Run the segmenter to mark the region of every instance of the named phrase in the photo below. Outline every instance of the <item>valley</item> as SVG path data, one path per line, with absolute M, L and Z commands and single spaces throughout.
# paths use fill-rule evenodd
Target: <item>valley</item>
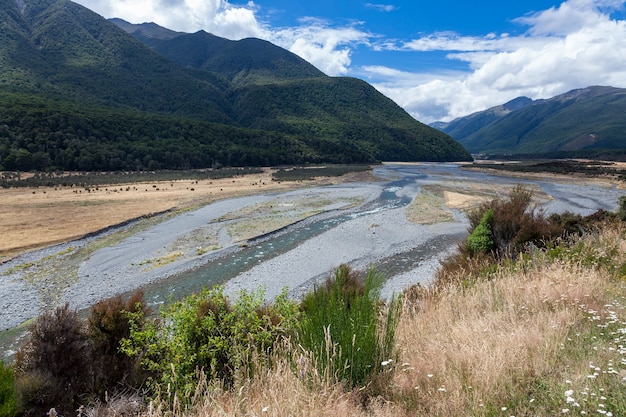
M 333 181 L 281 184 L 282 188 L 260 190 L 258 185 L 240 190 L 245 196 L 218 199 L 208 194 L 204 203 L 196 198 L 188 209 L 139 221 L 105 233 L 24 254 L 11 259 L 0 266 L 0 277 L 3 303 L 0 321 L 5 329 L 16 326 L 35 316 L 44 309 L 69 300 L 75 308 L 86 308 L 104 297 L 143 288 L 150 302 L 158 306 L 174 294 L 178 297 L 207 285 L 224 284 L 231 295 L 244 288 L 265 287 L 269 298 L 274 296 L 287 286 L 294 297 L 308 289 L 343 262 L 361 270 L 373 266 L 388 274 L 384 296 L 418 282 L 428 282 L 437 268 L 439 259 L 454 248 L 467 233 L 467 221 L 462 211 L 493 198 L 506 195 L 515 184 L 523 183 L 533 190 L 536 200 L 548 213 L 568 210 L 587 215 L 599 209 L 614 210 L 624 190 L 613 183 L 567 177 L 519 178 L 462 169 L 460 164 L 390 164 L 375 167 L 371 174 L 363 172 Z M 107 205 L 82 206 L 87 211 Z M 252 177 L 241 183 L 253 185 Z

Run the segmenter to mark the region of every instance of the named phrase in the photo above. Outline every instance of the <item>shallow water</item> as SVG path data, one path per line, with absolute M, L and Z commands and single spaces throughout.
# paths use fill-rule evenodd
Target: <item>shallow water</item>
M 514 187 L 517 183 L 534 184 L 553 198 L 543 206 L 547 213 L 567 211 L 587 215 L 601 209 L 612 211 L 617 209 L 620 196 L 624 195 L 624 191 L 610 186 L 573 184 L 537 179 L 519 179 L 462 169 L 456 164 L 388 164 L 375 169 L 375 174 L 388 181 L 374 185 L 380 188 L 380 195 L 373 200 L 349 210 L 336 210 L 322 214 L 288 227 L 279 232 L 249 242 L 247 247 L 234 247 L 207 261 L 204 265 L 191 271 L 170 276 L 153 284 L 142 286 L 150 303 L 161 304 L 172 298 L 178 298 L 206 286 L 231 282 L 247 274 L 261 273 L 258 267 L 275 263 L 292 253 L 302 257 L 302 246 L 312 242 L 327 246 L 330 244 L 318 242 L 330 235 L 336 244 L 341 237 L 340 228 L 361 219 L 360 228 L 382 215 L 389 216 L 410 202 L 424 185 L 436 185 L 452 181 L 459 183 L 484 183 Z M 353 262 L 361 266 L 372 265 L 383 271 L 392 282 L 395 275 L 404 277 L 402 283 L 412 283 L 416 280 L 428 281 L 433 268 L 422 271 L 420 266 L 436 264 L 438 258 L 455 246 L 465 235 L 464 224 L 458 219 L 462 216 L 458 212 L 453 227 L 434 225 L 430 227 L 421 226 L 410 230 L 425 234 L 400 243 L 398 248 L 390 248 L 377 252 L 346 255 L 345 262 Z M 16 341 L 25 331 L 14 330 L 0 333 L 0 358 L 15 349 Z M 323 275 L 326 271 L 298 271 L 308 276 L 300 277 L 293 290 L 302 292 Z M 372 184 L 351 184 L 355 187 L 372 187 Z M 113 253 L 121 248 L 110 248 Z M 116 258 L 109 260 L 115 265 Z M 310 262 L 315 260 L 312 253 Z M 413 270 L 419 271 L 411 276 Z
M 413 176 L 390 182 L 383 188 L 379 197 L 372 201 L 350 210 L 338 210 L 334 213 L 326 213 L 290 226 L 281 231 L 270 236 L 248 242 L 248 246 L 226 256 L 211 260 L 202 266 L 189 271 L 178 274 L 156 283 L 147 285 L 142 288 L 146 298 L 150 304 L 155 305 L 161 304 L 173 299 L 178 299 L 206 287 L 222 284 L 255 266 L 291 250 L 305 241 L 314 237 L 351 219 L 401 207 L 409 204 L 412 200 L 405 196 L 398 196 L 397 192 L 413 181 Z

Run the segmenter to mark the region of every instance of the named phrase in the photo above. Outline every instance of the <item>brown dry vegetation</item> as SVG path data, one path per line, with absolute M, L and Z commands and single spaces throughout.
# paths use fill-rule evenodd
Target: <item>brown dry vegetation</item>
M 418 302 L 407 300 L 397 332 L 399 361 L 391 365 L 392 383 L 380 389 L 381 395 L 363 405 L 359 392 L 347 392 L 332 376 L 315 373 L 311 356 L 289 346 L 276 350 L 274 366 L 251 379 L 238 379 L 233 388 L 226 390 L 207 383 L 200 384 L 191 407 L 184 410 L 174 403 L 173 409 L 164 402 L 153 402 L 143 415 L 158 417 L 166 415 L 189 416 L 417 416 L 482 416 L 590 414 L 621 415 L 626 406 L 623 386 L 626 367 L 624 363 L 623 335 L 626 316 L 623 278 L 602 261 L 583 264 L 578 256 L 550 259 L 543 254 L 536 254 L 532 261 L 501 268 L 490 280 L 479 280 L 469 287 L 450 286 L 435 294 L 422 296 Z M 622 265 L 626 259 L 626 242 L 623 227 L 586 235 L 577 245 L 599 260 L 607 253 L 611 253 L 612 261 Z
M 0 262 L 27 250 L 43 247 L 77 238 L 133 219 L 175 209 L 183 209 L 230 197 L 301 187 L 316 183 L 328 182 L 328 179 L 296 183 L 272 181 L 272 170 L 267 169 L 261 174 L 254 174 L 229 178 L 196 181 L 186 180 L 127 184 L 93 187 L 88 191 L 84 188 L 50 187 L 0 189 Z

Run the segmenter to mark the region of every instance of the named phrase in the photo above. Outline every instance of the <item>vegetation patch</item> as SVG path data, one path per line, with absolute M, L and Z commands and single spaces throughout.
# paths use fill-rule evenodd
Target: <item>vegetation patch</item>
M 451 212 L 445 208 L 445 201 L 441 191 L 422 189 L 419 194 L 415 197 L 413 201 L 407 208 L 407 216 L 409 221 L 420 224 L 431 224 L 445 222 L 453 220 L 453 216 Z
M 320 167 L 303 167 L 285 168 L 277 170 L 272 176 L 274 181 L 309 181 L 321 177 L 337 177 L 352 173 L 362 172 L 371 170 L 372 166 L 370 165 L 360 165 L 328 165 Z
M 147 271 L 157 269 L 170 263 L 174 262 L 183 256 L 185 256 L 183 252 L 178 251 L 176 252 L 172 252 L 160 257 L 147 259 L 140 262 L 138 266 L 147 266 L 142 270 Z

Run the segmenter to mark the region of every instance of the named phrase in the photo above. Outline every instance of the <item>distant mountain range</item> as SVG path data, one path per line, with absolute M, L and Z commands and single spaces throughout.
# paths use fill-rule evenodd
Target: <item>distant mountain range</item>
M 110 21 L 69 0 L 0 0 L 0 170 L 112 170 L 200 168 L 223 165 L 239 166 L 317 163 L 346 163 L 383 161 L 458 161 L 472 159 L 466 150 L 449 136 L 415 120 L 398 106 L 365 82 L 354 78 L 329 77 L 292 53 L 259 39 L 227 40 L 202 32 L 188 34 L 172 31 L 154 24 L 133 25 L 118 19 Z
M 550 99 L 534 101 L 526 97 L 520 97 L 502 105 L 456 119 L 448 123 L 434 123 L 433 126 L 449 134 L 461 143 L 469 151 L 475 154 L 486 154 L 544 156 L 607 156 L 613 153 L 624 153 L 626 149 L 626 89 L 602 86 L 592 86 L 585 88 L 573 90 Z

